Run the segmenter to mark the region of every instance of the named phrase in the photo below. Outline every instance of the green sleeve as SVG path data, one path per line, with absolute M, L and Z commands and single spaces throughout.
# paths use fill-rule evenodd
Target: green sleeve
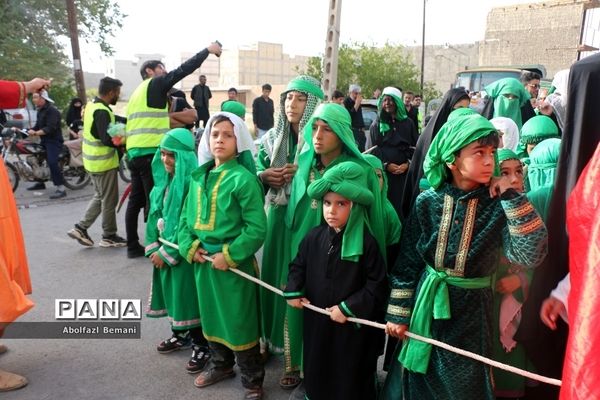
M 230 267 L 234 267 L 253 256 L 263 244 L 266 234 L 266 215 L 264 209 L 264 197 L 259 183 L 257 179 L 246 179 L 233 194 L 238 202 L 241 210 L 242 228 L 240 234 L 231 242 L 223 246 L 223 252 L 226 260 Z
M 527 268 L 533 268 L 540 264 L 546 256 L 547 252 L 547 231 L 543 221 L 532 205 L 524 194 L 516 194 L 515 191 L 511 190 L 502 195 L 501 204 L 504 210 L 507 220 L 507 224 L 503 230 L 503 244 L 506 256 L 512 262 L 523 266 Z
M 192 263 L 193 254 L 194 254 L 199 244 L 199 241 L 194 233 L 193 228 L 188 225 L 188 220 L 194 221 L 194 216 L 197 211 L 194 196 L 197 190 L 196 185 L 192 182 L 190 185 L 190 189 L 183 206 L 179 222 L 179 227 L 177 236 L 177 240 L 179 247 L 179 253 L 183 259 L 187 260 L 188 263 Z
M 265 149 L 263 144 L 261 143 L 259 146 L 258 152 L 256 160 L 256 166 L 257 174 L 259 174 L 270 167 L 271 161 Z
M 159 234 L 157 226 L 157 222 L 161 213 L 151 212 L 148 217 L 145 233 L 145 257 L 150 255 L 159 249 L 160 243 L 158 240 Z

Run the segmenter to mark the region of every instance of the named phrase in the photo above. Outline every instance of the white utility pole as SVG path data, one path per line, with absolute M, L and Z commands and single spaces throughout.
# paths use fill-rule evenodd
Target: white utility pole
M 336 91 L 337 81 L 338 56 L 340 29 L 342 0 L 330 0 L 330 3 L 328 13 L 328 22 L 325 53 L 323 59 L 323 79 L 322 84 L 326 100 L 330 100 L 335 89 Z

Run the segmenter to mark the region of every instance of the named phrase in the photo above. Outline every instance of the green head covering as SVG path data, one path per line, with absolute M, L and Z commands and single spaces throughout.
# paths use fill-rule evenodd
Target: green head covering
M 449 115 L 447 121 L 448 122 L 452 121 L 454 119 L 469 115 L 477 114 L 477 112 L 471 108 L 469 107 L 463 107 L 453 110 Z
M 246 110 L 245 106 L 241 103 L 234 100 L 229 100 L 224 102 L 223 102 L 221 106 L 221 111 L 229 112 L 234 114 L 238 116 L 243 119 L 245 118 Z
M 374 169 L 380 170 L 383 178 L 383 186 L 381 190 L 382 197 L 387 198 L 388 185 L 387 178 L 382 161 L 377 157 L 371 154 L 363 154 L 363 157 L 368 163 Z
M 520 163 L 520 159 L 518 156 L 513 150 L 504 148 L 502 149 L 498 149 L 496 156 L 496 167 L 494 173 L 495 176 L 501 176 L 501 166 L 503 161 L 514 159 L 519 161 Z
M 319 81 L 312 77 L 307 75 L 300 75 L 289 82 L 285 91 L 280 95 L 279 111 L 275 126 L 264 135 L 261 144 L 270 159 L 270 166 L 275 168 L 284 166 L 288 161 L 290 157 L 290 133 L 291 127 L 285 112 L 285 101 L 288 93 L 292 91 L 296 91 L 307 95 L 307 100 L 304 111 L 299 122 L 298 140 L 297 153 L 302 149 L 303 142 L 302 131 L 311 117 L 314 111 L 324 97 Z M 291 190 L 290 185 L 286 184 L 283 188 L 270 188 L 267 194 L 267 203 L 272 203 L 285 206 L 288 202 Z
M 537 145 L 530 154 L 530 161 L 527 178 L 529 183 L 531 191 L 544 186 L 553 186 L 555 182 L 557 165 L 560 152 L 561 140 L 556 138 L 552 138 L 544 140 Z
M 385 87 L 378 101 L 379 119 L 379 130 L 382 136 L 391 129 L 390 123 L 392 118 L 382 109 L 383 101 L 385 96 L 389 96 L 393 99 L 396 106 L 396 114 L 394 115 L 394 119 L 401 121 L 407 118 L 407 114 L 406 109 L 403 102 L 402 96 L 402 92 L 398 89 L 394 87 Z
M 423 167 L 425 175 L 430 184 L 434 189 L 438 189 L 447 178 L 447 163 L 452 163 L 456 160 L 454 153 L 465 147 L 471 143 L 496 131 L 495 127 L 485 118 L 478 114 L 470 114 L 451 118 L 455 112 L 461 110 L 457 110 L 452 112 L 446 123 L 442 127 L 432 142 L 427 154 Z
M 558 127 L 550 117 L 543 115 L 539 115 L 529 119 L 523 126 L 521 132 L 520 140 L 523 145 L 532 144 L 537 144 L 547 139 L 554 138 L 559 138 Z
M 521 112 L 521 107 L 530 99 L 531 95 L 524 88 L 520 81 L 514 78 L 503 78 L 492 83 L 485 87 L 486 94 L 494 101 L 494 112 L 493 117 L 506 117 L 512 119 L 517 125 L 520 130 L 522 125 Z M 516 97 L 512 99 L 508 98 L 504 95 L 512 95 Z
M 310 197 L 316 199 L 321 199 L 329 192 L 334 192 L 353 202 L 351 211 L 343 233 L 341 259 L 357 262 L 363 253 L 363 247 L 364 227 L 366 220 L 366 216 L 364 206 L 370 205 L 374 199 L 373 195 L 367 187 L 367 178 L 365 170 L 363 167 L 353 162 L 343 162 L 327 170 L 324 174 L 322 178 L 315 181 L 308 186 L 307 192 Z
M 318 107 L 304 128 L 303 135 L 305 143 L 298 157 L 298 169 L 293 179 L 289 203 L 286 212 L 286 225 L 291 228 L 294 224 L 294 216 L 296 208 L 301 199 L 305 196 L 315 155 L 312 139 L 313 133 L 313 123 L 317 120 L 321 120 L 327 123 L 343 144 L 343 152 L 366 170 L 370 172 L 367 175 L 367 184 L 374 196 L 374 202 L 369 208 L 368 212 L 371 223 L 373 235 L 377 241 L 383 254 L 385 254 L 385 247 L 384 226 L 382 210 L 382 198 L 377 177 L 370 166 L 364 159 L 355 142 L 351 127 L 351 120 L 348 111 L 341 105 L 334 103 L 324 103 Z
M 190 131 L 184 128 L 175 128 L 164 135 L 152 161 L 152 173 L 154 181 L 154 186 L 150 194 L 150 214 L 155 214 L 161 215 L 165 222 L 164 231 L 165 236 L 171 236 L 177 229 L 180 214 L 188 188 L 191 174 L 197 167 L 198 163 L 195 151 L 194 137 Z M 175 170 L 172 177 L 166 170 L 161 159 L 160 149 L 175 153 Z

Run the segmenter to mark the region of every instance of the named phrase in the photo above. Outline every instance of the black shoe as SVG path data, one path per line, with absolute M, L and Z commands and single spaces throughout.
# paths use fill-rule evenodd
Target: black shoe
M 48 197 L 51 199 L 58 199 L 63 198 L 67 196 L 67 194 L 65 190 L 56 190 L 55 193 L 52 194 Z
M 157 352 L 164 354 L 179 350 L 185 349 L 189 349 L 192 345 L 192 341 L 187 332 L 184 336 L 180 336 L 175 334 L 171 337 L 161 342 L 157 347 Z
M 114 234 L 109 236 L 103 237 L 99 244 L 100 247 L 108 248 L 109 247 L 124 247 L 128 244 L 127 243 L 126 239 L 123 238 L 116 234 Z
M 75 227 L 67 232 L 68 236 L 78 241 L 81 245 L 89 247 L 93 246 L 94 242 L 88 234 L 86 229 L 82 228 L 79 224 L 75 224 Z
M 192 355 L 186 367 L 186 369 L 189 374 L 193 374 L 201 372 L 205 368 L 207 364 L 210 359 L 210 352 L 208 348 L 204 346 L 193 345 L 193 350 Z
M 33 185 L 27 188 L 27 190 L 31 191 L 38 190 L 45 190 L 46 188 L 45 183 L 43 182 L 38 182 Z
M 138 243 L 137 243 L 135 247 L 129 248 L 127 250 L 127 257 L 130 258 L 134 258 L 141 257 L 145 256 L 145 248 Z

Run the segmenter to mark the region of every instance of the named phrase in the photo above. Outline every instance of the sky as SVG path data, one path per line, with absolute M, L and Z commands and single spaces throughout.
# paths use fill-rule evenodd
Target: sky
M 126 17 L 122 28 L 110 41 L 116 51 L 115 58 L 135 60 L 135 53 L 154 53 L 163 54 L 168 68 L 176 67 L 181 52 L 197 52 L 215 40 L 219 40 L 225 49 L 232 49 L 260 41 L 283 44 L 283 49 L 286 54 L 314 56 L 324 54 L 330 0 L 303 0 L 299 1 L 279 0 L 194 0 L 144 0 L 116 0 Z M 357 41 L 382 45 L 386 42 L 410 46 L 421 44 L 422 28 L 423 2 L 418 0 L 343 0 L 340 33 L 340 43 L 348 43 Z M 487 15 L 493 7 L 512 5 L 527 2 L 516 0 L 426 0 L 426 44 L 446 44 L 472 43 L 484 38 Z M 80 41 L 84 71 L 103 72 L 104 64 L 98 56 L 99 46 Z M 531 0 L 526 3 L 541 1 Z

